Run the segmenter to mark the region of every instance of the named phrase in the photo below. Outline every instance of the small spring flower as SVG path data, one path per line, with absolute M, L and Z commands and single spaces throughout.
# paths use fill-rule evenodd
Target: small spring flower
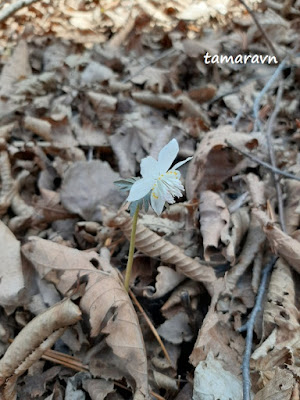
M 131 187 L 127 201 L 132 202 L 138 201 L 144 198 L 145 196 L 150 195 L 151 206 L 158 216 L 161 214 L 164 207 L 165 203 L 173 204 L 175 202 L 174 197 L 181 197 L 184 190 L 184 188 L 180 180 L 180 173 L 177 169 L 193 158 L 189 157 L 185 160 L 174 165 L 175 166 L 169 170 L 178 153 L 179 149 L 178 143 L 176 139 L 172 139 L 160 152 L 157 160 L 150 156 L 149 156 L 141 160 L 141 172 L 142 178 L 135 181 Z

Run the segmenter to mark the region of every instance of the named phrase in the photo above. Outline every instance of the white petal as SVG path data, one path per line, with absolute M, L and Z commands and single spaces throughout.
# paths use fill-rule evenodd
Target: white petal
M 154 197 L 152 192 L 151 197 L 151 205 L 153 209 L 156 213 L 158 215 L 160 215 L 161 214 L 164 207 L 165 201 L 164 197 L 162 196 L 158 196 L 158 198 Z
M 184 164 L 192 159 L 194 157 L 188 157 L 186 160 L 179 162 L 172 167 L 172 170 L 175 170 L 180 167 Z
M 128 195 L 127 201 L 132 202 L 140 199 L 147 195 L 152 188 L 155 181 L 154 179 L 150 178 L 141 178 L 133 184 L 130 190 L 129 197 Z
M 165 172 L 169 169 L 176 157 L 178 153 L 179 149 L 178 143 L 176 139 L 172 139 L 167 145 L 163 147 L 159 154 L 158 158 L 159 170 L 160 174 Z
M 159 176 L 159 172 L 158 161 L 153 158 L 154 157 L 149 156 L 141 160 L 141 175 L 145 178 L 156 178 Z

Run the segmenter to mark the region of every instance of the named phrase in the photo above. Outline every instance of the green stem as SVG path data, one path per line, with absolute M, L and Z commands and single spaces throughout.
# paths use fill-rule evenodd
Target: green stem
M 124 285 L 127 292 L 129 291 L 129 284 L 131 275 L 133 260 L 134 251 L 135 247 L 135 242 L 136 232 L 137 222 L 139 210 L 139 206 L 137 206 L 134 214 L 133 219 L 131 235 L 129 252 L 128 256 L 128 260 L 126 269 L 125 280 Z

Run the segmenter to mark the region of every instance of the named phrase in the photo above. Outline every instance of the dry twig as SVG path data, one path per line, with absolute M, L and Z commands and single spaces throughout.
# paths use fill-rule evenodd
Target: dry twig
M 283 171 L 263 161 L 249 153 L 237 147 L 230 142 L 226 140 L 226 144 L 245 156 L 267 169 L 275 173 L 285 177 L 289 179 L 293 179 L 299 181 L 300 181 L 300 178 L 295 175 L 289 173 L 285 171 Z
M 255 23 L 260 31 L 265 40 L 267 45 L 273 53 L 278 60 L 280 59 L 278 54 L 276 50 L 271 41 L 267 35 L 265 31 L 261 25 L 252 9 L 243 1 L 245 0 L 239 0 L 240 2 L 246 9 L 253 19 Z
M 254 324 L 256 319 L 257 314 L 261 311 L 263 297 L 265 292 L 269 275 L 275 264 L 277 257 L 273 256 L 271 260 L 263 270 L 261 280 L 256 299 L 256 302 L 249 319 L 246 325 L 240 328 L 240 331 L 247 330 L 246 343 L 245 350 L 242 367 L 243 385 L 243 400 L 251 400 L 250 388 L 251 390 L 250 373 L 250 361 L 252 345 Z

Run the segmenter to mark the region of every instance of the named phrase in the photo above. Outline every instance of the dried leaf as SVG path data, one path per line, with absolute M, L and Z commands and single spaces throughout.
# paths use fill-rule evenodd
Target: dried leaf
M 284 369 L 276 368 L 274 378 L 261 390 L 255 395 L 254 400 L 291 400 L 294 387 L 297 383 L 291 372 Z
M 9 398 L 5 393 L 13 393 L 15 384 L 17 377 L 24 373 L 33 363 L 40 359 L 44 352 L 51 347 L 55 342 L 63 333 L 67 327 L 76 323 L 81 317 L 80 309 L 69 299 L 55 305 L 36 317 L 25 326 L 12 343 L 7 350 L 5 354 L 0 361 L 0 385 L 6 384 L 3 389 L 4 399 Z
M 179 273 L 168 267 L 164 266 L 157 267 L 158 273 L 156 279 L 155 289 L 151 290 L 148 288 L 144 290 L 143 295 L 150 298 L 154 299 L 162 297 L 173 289 L 180 283 L 185 279 L 185 276 Z
M 203 238 L 204 256 L 205 260 L 210 260 L 221 253 L 226 257 L 227 255 L 227 260 L 232 263 L 234 260 L 234 253 L 229 234 L 230 215 L 227 207 L 222 198 L 218 194 L 211 191 L 202 191 L 200 195 L 199 211 L 200 215 L 200 230 Z M 231 249 L 227 249 L 227 251 L 223 248 L 228 248 L 230 245 Z
M 20 249 L 20 243 L 6 225 L 0 220 L 0 250 L 1 254 L 0 275 L 0 303 L 2 307 L 11 306 L 17 306 L 19 303 L 21 294 L 24 289 L 24 279 L 22 269 Z
M 292 273 L 287 263 L 283 260 L 279 259 L 274 267 L 270 281 L 266 304 L 264 310 L 265 335 L 269 335 L 275 326 L 277 326 L 288 331 L 294 331 L 299 329 L 299 312 L 295 304 L 295 288 Z
M 300 242 L 294 239 L 279 229 L 268 217 L 263 211 L 257 210 L 253 210 L 253 214 L 255 215 L 262 226 L 265 233 L 267 237 L 274 252 L 284 258 L 288 263 L 291 266 L 300 274 Z
M 217 129 L 207 133 L 204 138 L 200 143 L 196 152 L 192 160 L 189 165 L 186 180 L 186 191 L 188 199 L 198 198 L 201 191 L 206 190 L 212 190 L 214 191 L 220 187 L 220 184 L 233 175 L 237 173 L 247 165 L 248 160 L 246 160 L 236 152 L 229 148 L 225 141 L 227 141 L 242 149 L 246 148 L 251 149 L 257 147 L 262 140 L 260 134 L 247 134 L 235 132 L 231 126 L 222 126 Z
M 136 232 L 136 248 L 145 254 L 151 257 L 160 257 L 163 262 L 176 265 L 177 271 L 185 275 L 194 280 L 201 282 L 210 290 L 212 282 L 216 280 L 215 274 L 213 269 L 185 255 L 183 251 L 179 247 L 172 244 L 138 222 Z M 105 210 L 104 221 L 106 225 L 119 226 L 130 241 L 130 237 L 132 228 L 132 218 L 125 212 L 120 213 L 116 216 L 109 215 L 108 210 Z
M 201 361 L 197 366 L 195 372 L 193 398 L 195 400 L 205 400 L 209 398 L 215 398 L 221 400 L 233 399 L 238 400 L 242 400 L 242 381 L 228 371 L 222 365 L 214 356 L 210 351 L 205 361 Z M 216 382 L 219 384 L 212 384 Z
M 61 192 L 61 200 L 64 207 L 69 211 L 80 215 L 87 220 L 101 221 L 100 205 L 114 205 L 119 207 L 124 197 L 112 183 L 119 178 L 118 174 L 113 171 L 107 162 L 96 160 L 88 162 L 82 161 L 75 162 L 67 171 L 63 180 Z
M 186 342 L 190 341 L 193 337 L 193 333 L 191 328 L 189 325 L 189 319 L 186 313 L 182 312 L 179 312 L 159 326 L 157 330 L 158 334 L 164 339 L 171 343 L 175 344 L 179 344 L 184 341 Z
M 88 282 L 83 296 L 80 302 L 80 307 L 89 317 L 91 328 L 91 336 L 103 335 L 102 348 L 106 346 L 107 350 L 101 353 L 101 361 L 98 354 L 91 362 L 94 366 L 90 369 L 105 378 L 115 378 L 115 373 L 119 377 L 125 377 L 134 389 L 136 398 L 148 399 L 147 365 L 146 354 L 138 320 L 135 311 L 126 291 L 116 272 L 109 263 L 109 253 L 107 249 L 103 249 L 100 258 L 95 252 L 85 253 L 45 240 L 33 237 L 30 242 L 23 246 L 23 253 L 32 263 L 41 276 L 54 283 L 63 294 L 67 293 L 80 278 L 87 277 Z M 95 263 L 102 271 L 94 268 Z M 98 367 L 101 362 L 101 368 Z
M 1 72 L 0 83 L 0 95 L 6 97 L 13 93 L 14 93 L 15 88 L 14 84 L 22 80 L 31 74 L 31 68 L 29 62 L 29 53 L 26 41 L 21 39 L 18 44 L 14 50 L 13 54 L 9 60 L 4 66 Z

